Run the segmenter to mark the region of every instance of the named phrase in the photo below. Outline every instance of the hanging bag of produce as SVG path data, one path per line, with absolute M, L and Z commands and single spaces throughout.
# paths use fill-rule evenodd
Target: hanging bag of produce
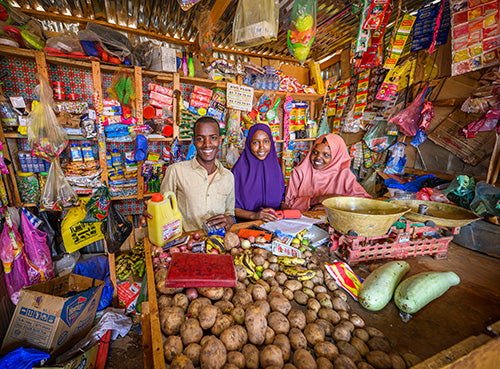
M 54 160 L 50 167 L 43 193 L 40 200 L 42 210 L 57 211 L 61 211 L 64 209 L 77 205 L 79 200 L 77 195 L 66 179 L 64 174 L 57 160 Z
M 375 121 L 371 128 L 367 132 L 363 138 L 364 141 L 370 150 L 374 152 L 378 153 L 382 152 L 392 145 L 395 140 L 397 136 L 388 134 L 388 123 L 384 119 L 379 121 Z
M 105 236 L 107 247 L 108 253 L 114 253 L 120 249 L 120 248 L 127 239 L 133 230 L 133 226 L 131 222 L 120 212 L 116 210 L 113 204 L 111 204 L 109 210 L 108 218 L 106 222 L 102 224 L 101 228 L 102 232 Z
M 239 0 L 234 19 L 232 32 L 233 46 L 242 48 L 253 47 L 272 41 L 276 41 L 279 25 L 279 0 L 262 0 L 256 3 L 255 0 Z
M 291 53 L 300 63 L 304 63 L 308 56 L 316 34 L 316 22 L 317 0 L 295 0 L 290 20 L 290 26 L 287 35 L 287 43 Z

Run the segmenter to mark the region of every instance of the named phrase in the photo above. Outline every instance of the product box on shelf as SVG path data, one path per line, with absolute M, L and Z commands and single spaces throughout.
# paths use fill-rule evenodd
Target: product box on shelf
M 152 62 L 151 67 L 150 65 L 150 70 L 154 71 L 173 72 L 177 72 L 176 50 L 171 48 L 163 47 L 157 47 L 153 49 Z

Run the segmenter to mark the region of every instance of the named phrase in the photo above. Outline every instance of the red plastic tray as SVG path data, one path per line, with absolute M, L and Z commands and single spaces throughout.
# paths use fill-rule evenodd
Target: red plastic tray
M 236 275 L 231 255 L 202 254 L 194 253 L 175 253 L 172 257 L 171 263 L 166 278 L 166 287 L 236 287 Z

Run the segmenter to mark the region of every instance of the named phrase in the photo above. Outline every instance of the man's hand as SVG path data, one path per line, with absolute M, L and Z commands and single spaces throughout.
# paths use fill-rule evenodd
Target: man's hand
M 145 200 L 144 203 L 145 206 L 142 215 L 140 216 L 139 223 L 139 229 L 142 229 L 143 226 L 146 226 L 147 222 L 147 219 L 151 219 L 153 218 L 151 214 L 147 211 L 147 200 Z
M 255 220 L 261 220 L 265 222 L 270 222 L 279 220 L 279 219 L 276 215 L 274 209 L 270 208 L 266 208 L 259 211 L 260 212 L 255 212 Z
M 218 229 L 225 228 L 227 232 L 228 231 L 234 223 L 234 219 L 230 216 L 228 215 L 220 214 L 210 218 L 206 221 L 207 226 L 212 227 L 212 226 Z

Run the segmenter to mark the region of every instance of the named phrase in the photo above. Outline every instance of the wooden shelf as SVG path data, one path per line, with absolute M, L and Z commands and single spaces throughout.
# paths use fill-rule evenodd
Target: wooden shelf
M 136 199 L 139 197 L 136 195 L 132 195 L 128 196 L 112 197 L 111 196 L 111 200 L 116 201 L 123 200 Z M 143 196 L 143 198 L 150 197 L 153 195 L 149 193 L 145 193 Z
M 283 98 L 287 95 L 289 94 L 294 100 L 303 101 L 315 101 L 320 100 L 325 96 L 322 94 L 317 94 L 295 93 L 279 91 L 259 90 L 254 90 L 255 97 L 256 96 L 260 96 L 265 93 L 269 94 L 273 94 L 279 97 Z
M 147 137 L 147 140 L 150 141 L 168 142 L 172 142 L 173 140 L 173 138 L 171 137 L 164 137 L 160 138 L 156 137 L 157 138 L 151 138 Z
M 301 142 L 313 142 L 317 139 L 315 138 L 306 138 L 304 139 L 299 139 L 291 140 L 291 139 L 288 141 Z M 285 142 L 285 140 L 275 140 L 275 142 L 281 143 Z
M 28 139 L 26 135 L 22 135 L 18 133 L 14 132 L 5 132 L 4 134 L 6 138 L 24 139 Z M 97 141 L 97 138 L 86 138 L 82 136 L 80 136 L 68 135 L 68 139 L 71 140 L 91 141 Z

